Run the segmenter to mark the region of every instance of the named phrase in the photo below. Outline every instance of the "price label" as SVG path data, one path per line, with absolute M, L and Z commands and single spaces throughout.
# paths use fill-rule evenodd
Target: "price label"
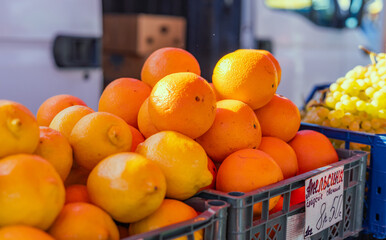
M 305 183 L 305 219 L 304 238 L 308 238 L 313 235 L 329 227 L 342 220 L 343 216 L 343 206 L 344 198 L 343 200 L 344 176 L 344 168 L 341 166 L 327 171 L 307 179 Z

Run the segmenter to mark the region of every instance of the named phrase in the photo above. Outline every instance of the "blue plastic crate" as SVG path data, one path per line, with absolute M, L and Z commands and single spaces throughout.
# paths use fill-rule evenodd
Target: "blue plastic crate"
M 355 143 L 359 143 L 371 146 L 370 157 L 370 162 L 367 169 L 368 173 L 368 178 L 366 184 L 367 189 L 366 194 L 364 221 L 364 228 L 366 232 L 373 235 L 373 237 L 382 239 L 386 237 L 386 135 L 371 134 L 362 132 L 356 132 L 342 129 L 327 127 L 306 123 L 302 123 L 300 129 L 308 129 L 320 132 L 332 139 L 342 140 L 345 141 L 345 148 L 349 149 L 350 142 Z
M 371 146 L 370 159 L 370 164 L 367 169 L 367 172 L 369 176 L 366 185 L 367 190 L 366 195 L 364 222 L 364 227 L 367 233 L 371 234 L 376 238 L 382 239 L 386 238 L 386 135 L 378 135 L 333 128 L 325 127 L 306 123 L 302 123 L 301 129 L 309 129 L 321 132 L 330 138 L 345 141 L 345 148 L 349 149 L 350 142 L 365 144 Z M 330 84 L 322 84 L 315 86 L 306 99 L 306 103 L 313 99 L 318 91 L 329 87 Z

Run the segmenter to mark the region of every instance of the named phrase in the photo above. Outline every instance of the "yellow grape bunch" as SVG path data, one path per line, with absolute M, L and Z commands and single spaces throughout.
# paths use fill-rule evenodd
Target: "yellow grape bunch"
M 361 131 L 369 133 L 382 134 L 386 134 L 386 53 L 381 53 L 377 54 L 369 52 L 370 57 L 373 63 L 367 66 L 357 66 L 347 72 L 345 76 L 339 78 L 326 89 L 322 90 L 319 95 L 322 96 L 317 100 L 315 98 L 308 102 L 302 113 L 302 121 L 321 125 L 338 128 L 348 129 L 354 131 Z

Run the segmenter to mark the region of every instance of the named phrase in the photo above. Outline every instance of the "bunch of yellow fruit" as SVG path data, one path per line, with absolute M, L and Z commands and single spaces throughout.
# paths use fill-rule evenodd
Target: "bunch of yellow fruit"
M 386 53 L 381 53 L 377 54 L 370 52 L 369 53 L 373 63 L 366 66 L 355 66 L 352 70 L 348 71 L 344 77 L 339 78 L 326 89 L 320 91 L 312 100 L 308 102 L 302 114 L 302 121 L 325 126 L 345 129 L 353 131 L 358 131 L 376 134 L 386 134 Z

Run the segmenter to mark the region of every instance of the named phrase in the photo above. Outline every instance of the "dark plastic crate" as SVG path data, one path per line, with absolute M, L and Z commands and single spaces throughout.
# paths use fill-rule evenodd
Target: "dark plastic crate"
M 331 165 L 308 172 L 253 191 L 248 193 L 236 192 L 225 193 L 214 190 L 205 190 L 198 194 L 198 196 L 209 199 L 214 199 L 223 200 L 227 202 L 231 205 L 228 210 L 227 239 L 247 240 L 252 239 L 256 240 L 275 239 L 281 240 L 292 238 L 286 236 L 287 224 L 287 218 L 300 213 L 304 213 L 305 209 L 304 202 L 290 207 L 290 195 L 293 190 L 303 187 L 306 179 L 313 176 L 321 173 L 333 167 L 344 166 L 344 193 L 343 220 L 315 235 L 310 239 L 342 239 L 357 235 L 362 229 L 363 199 L 364 195 L 366 163 L 368 153 L 361 151 L 354 151 L 343 149 L 337 149 L 340 161 Z M 268 209 L 269 199 L 279 195 L 283 195 L 283 210 L 269 215 Z M 253 205 L 258 202 L 262 202 L 262 214 L 260 219 L 254 220 L 253 215 Z
M 386 135 L 363 133 L 365 132 L 356 132 L 343 129 L 327 127 L 306 123 L 302 123 L 300 129 L 308 129 L 320 132 L 332 139 L 336 139 L 345 141 L 345 148 L 349 150 L 350 142 L 359 143 L 371 146 L 369 167 L 367 168 L 368 174 L 368 178 L 366 184 L 365 209 L 364 222 L 363 224 L 365 232 L 373 235 L 373 237 L 381 239 L 386 238 Z
M 194 197 L 185 201 L 189 205 L 197 211 L 201 212 L 201 214 L 195 218 L 179 223 L 171 225 L 155 230 L 125 238 L 122 240 L 159 240 L 174 239 L 178 237 L 186 236 L 188 240 L 194 239 L 194 232 L 200 230 L 204 230 L 203 237 L 204 240 L 221 240 L 225 239 L 227 220 L 227 211 L 229 204 L 224 201 L 218 200 L 206 200 L 198 197 Z

